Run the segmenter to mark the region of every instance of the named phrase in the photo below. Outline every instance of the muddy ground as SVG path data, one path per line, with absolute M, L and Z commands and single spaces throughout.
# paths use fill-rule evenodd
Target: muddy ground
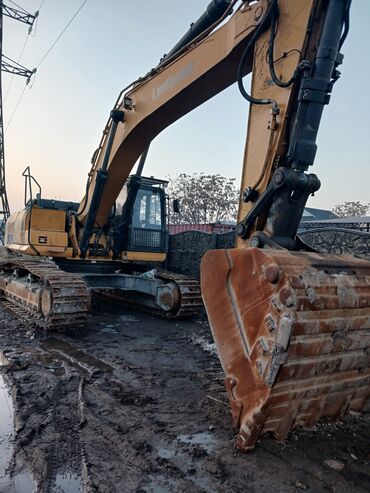
M 100 302 L 90 317 L 87 330 L 78 334 L 46 336 L 36 331 L 25 322 L 20 323 L 10 311 L 0 307 L 0 351 L 3 355 L 0 370 L 0 493 L 56 492 L 60 493 L 91 492 L 297 492 L 302 490 L 316 492 L 370 492 L 370 415 L 351 414 L 336 424 L 322 422 L 312 430 L 294 431 L 283 444 L 267 436 L 262 438 L 253 452 L 243 455 L 233 449 L 234 439 L 220 364 L 214 353 L 206 320 L 173 322 Z

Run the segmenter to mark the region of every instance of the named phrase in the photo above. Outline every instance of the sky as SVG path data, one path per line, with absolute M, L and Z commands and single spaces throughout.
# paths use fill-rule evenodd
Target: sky
M 7 189 L 12 212 L 23 207 L 24 183 L 21 174 L 27 165 L 41 185 L 43 197 L 77 201 L 82 199 L 92 154 L 98 145 L 105 123 L 120 90 L 137 77 L 145 74 L 180 38 L 192 22 L 203 13 L 210 0 L 88 0 L 79 14 L 40 66 L 32 83 L 27 87 L 14 117 L 10 119 L 25 85 L 25 78 L 14 77 L 9 89 L 11 78 L 8 74 L 2 73 L 4 105 L 5 151 Z M 353 0 L 350 33 L 343 48 L 344 62 L 341 68 L 342 77 L 335 85 L 330 105 L 325 109 L 319 134 L 317 159 L 310 171 L 318 175 L 322 183 L 321 190 L 309 201 L 308 206 L 330 209 L 336 204 L 346 201 L 370 202 L 370 129 L 369 106 L 370 57 L 368 50 L 370 43 L 370 0 Z M 169 127 L 153 141 L 144 174 L 163 178 L 183 172 L 192 173 L 220 174 L 240 181 L 248 112 L 248 106 L 235 84 Z M 19 0 L 15 2 L 32 13 L 42 5 L 36 28 L 29 37 L 20 63 L 30 69 L 35 68 L 83 1 L 77 0 Z M 27 25 L 4 18 L 3 54 L 17 61 L 27 36 Z

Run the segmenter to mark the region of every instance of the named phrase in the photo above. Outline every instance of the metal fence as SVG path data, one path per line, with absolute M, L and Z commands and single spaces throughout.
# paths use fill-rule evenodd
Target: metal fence
M 370 232 L 370 217 L 356 217 L 354 218 L 341 218 L 329 220 L 311 221 L 302 221 L 300 224 L 300 231 L 315 230 L 322 228 L 325 229 L 334 229 L 332 228 L 340 229 L 353 230 L 366 232 Z

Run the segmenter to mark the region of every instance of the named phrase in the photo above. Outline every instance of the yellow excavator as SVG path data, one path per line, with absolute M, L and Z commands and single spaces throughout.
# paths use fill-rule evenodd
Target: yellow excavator
M 202 295 L 223 368 L 234 424 L 238 432 L 237 447 L 243 451 L 253 448 L 260 434 L 270 432 L 283 439 L 293 427 L 314 424 L 321 416 L 338 417 L 349 409 L 361 411 L 369 400 L 370 390 L 369 340 L 370 336 L 370 263 L 359 259 L 326 255 L 315 252 L 298 238 L 297 229 L 308 197 L 321 187 L 316 175 L 307 173 L 315 158 L 317 136 L 324 107 L 329 103 L 333 87 L 340 75 L 338 68 L 342 62 L 341 48 L 349 30 L 350 0 L 212 0 L 206 11 L 156 67 L 121 92 L 105 128 L 101 142 L 93 158 L 85 195 L 78 208 L 54 207 L 39 197 L 31 201 L 25 210 L 11 216 L 6 227 L 7 249 L 29 256 L 5 261 L 1 264 L 0 289 L 7 300 L 32 313 L 47 325 L 59 327 L 60 320 L 81 320 L 87 308 L 89 288 L 102 288 L 145 293 L 144 284 L 150 281 L 161 290 L 161 304 L 181 303 L 177 280 L 145 272 L 145 261 L 161 260 L 148 247 L 147 254 L 133 251 L 128 240 L 135 201 L 143 179 L 135 178 L 136 195 L 125 203 L 122 217 L 114 213 L 114 203 L 139 158 L 144 161 L 151 141 L 165 128 L 230 85 L 237 82 L 241 95 L 250 103 L 247 139 L 244 157 L 236 244 L 235 249 L 208 251 L 203 258 L 201 268 Z M 244 86 L 244 76 L 252 73 L 251 92 Z M 34 255 L 52 257 L 56 263 L 33 260 Z M 135 234 L 145 236 L 139 225 Z

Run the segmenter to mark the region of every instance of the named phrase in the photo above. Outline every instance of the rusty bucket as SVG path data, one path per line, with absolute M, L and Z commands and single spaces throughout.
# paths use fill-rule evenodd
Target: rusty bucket
M 370 395 L 370 262 L 356 258 L 268 249 L 247 248 L 208 251 L 203 258 L 201 269 L 202 294 L 211 327 L 225 375 L 225 382 L 231 406 L 233 423 L 238 431 L 237 448 L 244 451 L 254 448 L 259 435 L 270 431 L 279 439 L 285 438 L 291 429 L 300 426 L 313 426 L 322 415 L 336 419 L 350 409 L 360 411 L 365 407 Z

